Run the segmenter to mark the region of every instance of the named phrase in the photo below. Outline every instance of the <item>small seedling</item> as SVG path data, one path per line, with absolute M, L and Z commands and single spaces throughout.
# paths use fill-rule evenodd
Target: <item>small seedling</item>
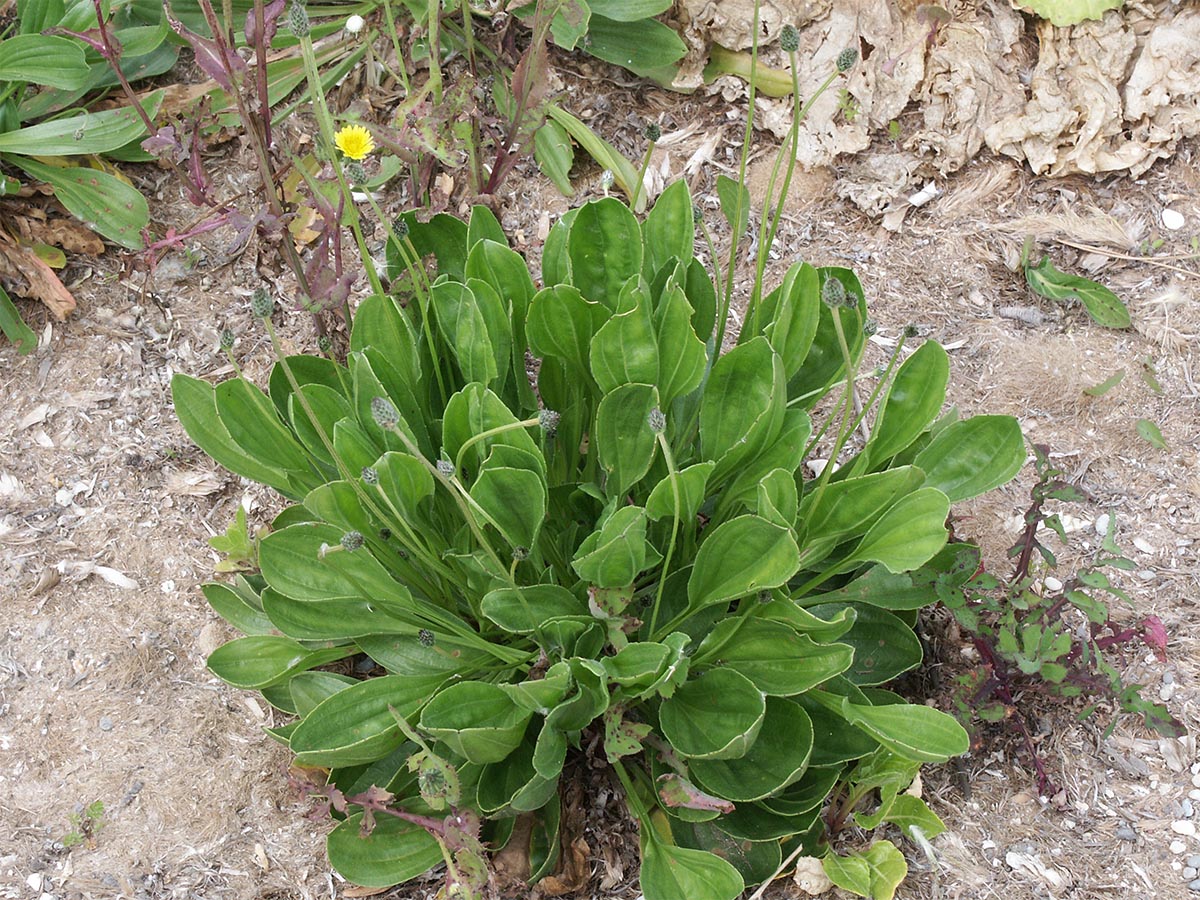
M 104 826 L 104 819 L 105 807 L 102 801 L 97 800 L 77 812 L 71 813 L 68 817 L 72 830 L 61 838 L 61 843 L 65 848 L 69 849 L 85 844 L 90 849 L 94 849 L 96 835 Z

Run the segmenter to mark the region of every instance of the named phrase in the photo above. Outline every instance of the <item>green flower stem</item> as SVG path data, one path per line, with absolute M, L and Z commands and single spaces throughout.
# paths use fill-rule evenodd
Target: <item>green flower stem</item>
M 429 74 L 428 85 L 432 91 L 434 106 L 440 106 L 443 98 L 443 79 L 440 64 L 440 32 L 442 0 L 430 0 L 428 14 L 427 29 Z
M 748 161 L 753 134 L 753 122 L 755 107 L 756 89 L 755 76 L 758 65 L 758 44 L 760 13 L 759 4 L 755 3 L 752 30 L 754 37 L 751 50 L 750 77 L 748 91 L 747 119 L 743 137 L 743 144 L 739 164 L 738 185 L 745 185 Z M 732 296 L 734 277 L 741 237 L 740 230 L 735 226 L 741 222 L 742 215 L 743 191 L 739 190 L 737 194 L 738 199 L 731 220 L 733 224 L 730 249 L 723 299 L 714 354 L 719 355 L 723 344 Z
M 633 188 L 633 192 L 629 202 L 630 207 L 637 207 L 638 200 L 644 187 L 645 177 L 651 161 L 652 154 L 657 142 L 651 141 L 648 146 L 644 155 L 639 169 L 637 175 L 637 180 Z
M 530 419 L 491 428 L 473 435 L 461 447 L 456 457 L 455 464 L 456 472 L 462 471 L 464 455 L 469 448 L 482 441 L 513 430 L 535 427 L 539 425 L 539 417 Z
M 653 636 L 657 622 L 663 594 L 676 544 L 677 535 L 679 530 L 681 514 L 680 505 L 679 477 L 671 449 L 664 433 L 659 432 L 656 438 L 667 465 L 671 485 L 673 504 L 673 516 L 671 533 L 666 555 L 662 564 L 649 624 L 649 633 Z
M 856 368 L 846 340 L 839 307 L 834 307 L 831 311 L 835 329 L 847 374 L 842 406 L 842 418 L 837 435 L 826 465 L 821 472 L 812 504 L 814 509 L 831 478 L 838 457 L 853 430 L 847 427 L 854 405 L 853 401 L 855 386 Z
M 377 294 L 383 294 L 383 288 L 372 257 L 367 248 L 361 229 L 359 215 L 336 148 L 333 119 L 328 107 L 316 62 L 311 37 L 306 34 L 298 39 L 307 82 L 313 97 L 313 103 L 321 136 L 345 203 L 346 218 L 358 248 L 372 291 Z M 347 307 L 347 322 L 351 321 Z
M 384 10 L 389 35 L 391 39 L 393 50 L 396 57 L 398 72 L 394 73 L 402 84 L 405 98 L 410 95 L 411 89 L 406 68 L 405 59 L 400 42 L 391 3 L 387 2 L 381 4 Z

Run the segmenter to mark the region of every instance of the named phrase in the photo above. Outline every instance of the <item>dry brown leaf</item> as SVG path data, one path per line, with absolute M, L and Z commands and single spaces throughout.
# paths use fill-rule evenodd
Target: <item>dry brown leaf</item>
M 98 256 L 104 253 L 105 245 L 99 237 L 80 223 L 70 219 L 58 218 L 47 219 L 40 210 L 37 215 L 15 215 L 9 220 L 23 239 L 31 243 L 42 243 L 60 247 L 67 252 Z
M 392 889 L 387 887 L 372 887 L 350 886 L 343 889 L 342 896 L 349 898 L 359 898 L 376 896 Z
M 13 243 L 9 237 L 0 232 L 0 280 L 6 281 L 18 296 L 40 300 L 58 321 L 64 321 L 69 313 L 76 309 L 76 301 L 49 266 L 30 251 Z
M 590 870 L 589 859 L 591 855 L 591 848 L 583 838 L 576 838 L 565 851 L 560 860 L 558 872 L 544 878 L 538 885 L 545 896 L 559 896 L 576 893 L 586 886 L 590 879 Z

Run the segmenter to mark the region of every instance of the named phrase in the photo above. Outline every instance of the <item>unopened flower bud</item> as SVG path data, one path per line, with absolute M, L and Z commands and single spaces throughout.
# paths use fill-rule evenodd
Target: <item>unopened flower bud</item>
M 515 546 L 512 551 L 512 557 L 515 561 L 520 562 L 526 560 L 529 555 L 529 549 L 523 546 Z
M 833 277 L 829 277 L 821 287 L 821 298 L 824 303 L 832 308 L 836 308 L 844 305 L 847 295 L 845 288 L 841 281 Z
M 363 546 L 364 539 L 362 534 L 356 531 L 348 531 L 341 537 L 341 546 L 347 551 L 353 551 L 357 550 Z
M 836 60 L 836 66 L 839 73 L 844 73 L 854 66 L 858 59 L 858 51 L 852 48 L 848 48 L 840 52 Z
M 419 630 L 417 635 L 419 643 L 423 646 L 428 648 L 433 646 L 435 642 L 435 635 L 431 630 L 423 628 Z
M 649 413 L 647 417 L 647 423 L 650 430 L 656 434 L 660 434 L 665 431 L 666 423 L 665 415 L 659 408 L 655 407 Z
M 296 37 L 304 37 L 308 35 L 310 30 L 309 16 L 303 3 L 298 0 L 293 0 L 289 9 L 287 19 L 288 27 Z
M 556 436 L 557 430 L 561 417 L 559 413 L 553 410 L 548 409 L 544 409 L 540 411 L 538 416 L 539 426 L 545 434 L 547 438 L 552 439 Z
M 653 143 L 658 141 L 661 137 L 661 129 L 659 125 L 655 123 L 650 123 L 645 126 L 644 135 L 647 141 Z
M 327 354 L 333 349 L 333 340 L 327 335 L 320 335 L 317 341 L 318 350 L 323 353 Z
M 455 469 L 454 465 L 451 461 L 443 459 L 439 459 L 436 464 L 437 471 L 444 477 L 452 477 L 455 473 Z
M 274 301 L 267 289 L 259 286 L 253 293 L 251 303 L 251 309 L 254 316 L 261 319 L 267 318 L 272 314 L 274 307 Z
M 877 333 L 878 329 L 877 323 L 871 319 L 867 319 L 863 325 L 863 333 L 865 337 L 872 337 Z
M 354 185 L 360 185 L 366 181 L 368 176 L 364 167 L 359 161 L 350 161 L 346 166 L 345 170 L 348 181 Z
M 393 233 L 397 239 L 402 240 L 409 235 L 409 224 L 403 217 L 399 217 L 392 223 L 392 229 Z
M 235 339 L 234 332 L 230 328 L 225 328 L 221 330 L 219 339 L 220 343 L 220 348 L 224 351 L 231 350 L 234 344 Z
M 379 482 L 379 476 L 377 471 L 373 468 L 368 466 L 361 469 L 361 477 L 363 482 L 368 485 L 377 485 Z
M 344 28 L 346 32 L 351 35 L 356 35 L 360 33 L 364 27 L 365 21 L 361 15 L 354 14 L 347 18 Z
M 791 23 L 783 26 L 779 37 L 779 41 L 781 49 L 789 53 L 796 52 L 799 47 L 799 32 Z
M 600 185 L 603 190 L 608 190 L 614 184 L 615 178 L 614 174 L 609 168 L 602 171 L 600 178 Z
M 905 325 L 903 332 L 905 338 L 916 338 L 919 334 L 919 330 L 917 325 L 913 323 Z
M 386 397 L 376 397 L 371 402 L 371 413 L 377 425 L 386 430 L 396 426 L 399 420 L 399 414 L 395 406 Z

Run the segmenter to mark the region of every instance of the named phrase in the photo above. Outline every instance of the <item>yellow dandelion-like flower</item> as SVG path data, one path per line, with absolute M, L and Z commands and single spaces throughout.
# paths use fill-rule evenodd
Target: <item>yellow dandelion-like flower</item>
M 338 149 L 348 158 L 354 160 L 361 160 L 375 149 L 375 144 L 373 138 L 368 129 L 360 125 L 346 125 L 335 134 L 335 143 Z

